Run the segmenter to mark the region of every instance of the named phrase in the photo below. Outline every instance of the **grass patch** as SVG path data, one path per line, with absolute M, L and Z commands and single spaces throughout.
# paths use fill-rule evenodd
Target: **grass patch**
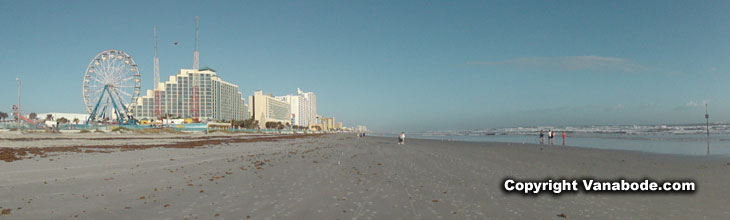
M 111 132 L 122 132 L 128 131 L 132 130 L 124 127 L 115 127 L 111 129 Z
M 184 133 L 175 130 L 172 128 L 149 128 L 147 129 L 140 129 L 134 130 L 134 132 L 144 134 L 155 134 L 166 133 L 179 134 Z
M 233 134 L 237 132 L 225 130 L 208 130 L 208 133 L 220 133 Z

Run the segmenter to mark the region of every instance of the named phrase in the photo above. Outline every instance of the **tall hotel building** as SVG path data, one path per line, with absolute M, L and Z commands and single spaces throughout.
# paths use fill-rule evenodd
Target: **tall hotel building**
M 203 69 L 181 69 L 178 74 L 174 76 L 170 76 L 168 82 L 162 82 L 155 86 L 155 90 L 148 90 L 145 96 L 139 98 L 134 106 L 132 111 L 137 119 L 158 119 L 165 116 L 185 118 L 197 118 L 204 121 L 227 120 L 244 120 L 249 118 L 248 109 L 242 95 L 237 85 L 226 82 L 220 79 L 212 69 L 205 68 Z
M 270 94 L 265 94 L 260 90 L 254 92 L 253 96 L 249 96 L 249 104 L 248 108 L 252 118 L 258 122 L 260 128 L 265 128 L 265 124 L 268 122 L 280 122 L 283 124 L 289 123 L 291 126 L 290 108 L 290 104 L 280 99 L 274 97 Z
M 297 94 L 295 95 L 277 96 L 276 98 L 286 102 L 290 105 L 291 117 L 292 124 L 294 125 L 307 127 L 311 124 L 315 124 L 316 122 L 317 109 L 316 106 L 316 95 L 312 92 L 303 92 L 299 89 L 297 89 Z

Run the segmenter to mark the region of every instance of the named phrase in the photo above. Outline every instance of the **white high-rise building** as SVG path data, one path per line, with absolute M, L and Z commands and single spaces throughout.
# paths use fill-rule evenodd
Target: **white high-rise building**
M 286 95 L 284 96 L 278 96 L 274 97 L 276 98 L 287 103 L 288 103 L 290 109 L 291 123 L 292 125 L 301 126 L 302 126 L 299 119 L 301 118 L 299 104 L 300 106 L 300 96 L 296 95 Z
M 276 98 L 283 101 L 287 102 L 290 106 L 290 110 L 292 122 L 293 125 L 307 127 L 311 124 L 316 124 L 316 95 L 312 92 L 302 92 L 298 87 L 296 95 L 292 95 L 278 96 Z
M 312 92 L 303 92 L 298 89 L 298 93 L 304 101 L 300 101 L 300 108 L 301 120 L 302 126 L 308 126 L 317 123 L 317 102 L 316 95 Z

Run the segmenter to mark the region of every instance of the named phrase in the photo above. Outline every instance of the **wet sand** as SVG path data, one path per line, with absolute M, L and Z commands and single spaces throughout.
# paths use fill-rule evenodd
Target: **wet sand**
M 397 145 L 394 138 L 368 137 L 359 139 L 353 135 L 325 135 L 250 141 L 216 142 L 191 148 L 155 147 L 127 151 L 114 149 L 109 152 L 59 152 L 45 157 L 29 154 L 32 158 L 0 163 L 0 218 L 17 219 L 242 219 L 564 219 L 559 214 L 565 214 L 568 218 L 631 219 L 730 219 L 730 187 L 730 157 L 681 156 L 566 147 L 494 143 L 449 142 L 409 139 L 406 145 Z M 596 177 L 606 179 L 614 178 L 691 179 L 697 182 L 696 193 L 656 194 L 605 193 L 601 194 L 576 193 L 532 196 L 504 193 L 501 182 L 507 176 L 528 179 Z M 100 143 L 108 140 L 80 140 Z

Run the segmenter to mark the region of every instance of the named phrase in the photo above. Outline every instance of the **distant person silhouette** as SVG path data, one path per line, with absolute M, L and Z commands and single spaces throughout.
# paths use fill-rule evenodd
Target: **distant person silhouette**
M 563 131 L 562 134 L 562 142 L 563 140 L 562 145 L 565 146 L 566 144 L 566 138 L 567 136 L 566 131 Z
M 405 144 L 405 133 L 403 132 L 401 132 L 398 138 L 398 144 Z
M 550 129 L 548 133 L 548 136 L 550 144 L 553 145 L 554 141 L 553 143 L 554 133 L 551 129 Z

